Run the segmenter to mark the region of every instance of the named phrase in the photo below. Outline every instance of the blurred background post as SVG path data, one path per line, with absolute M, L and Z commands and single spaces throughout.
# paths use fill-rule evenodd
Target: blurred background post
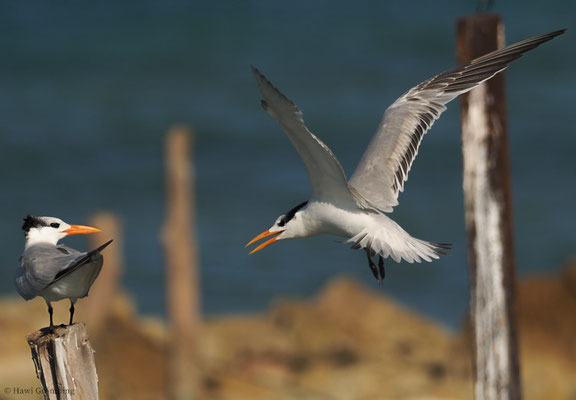
M 477 400 L 516 400 L 521 398 L 521 392 L 514 301 L 515 271 L 510 178 L 504 72 L 461 97 L 462 149 L 463 155 L 463 180 L 471 287 L 471 317 L 474 338 L 475 396 Z M 457 22 L 457 46 L 459 63 L 464 63 L 505 46 L 504 27 L 498 15 L 479 14 L 471 17 L 460 18 Z
M 103 211 L 95 214 L 89 219 L 89 225 L 100 228 L 103 232 L 88 236 L 89 244 L 89 248 L 96 248 L 107 240 L 114 239 L 112 245 L 108 247 L 104 255 L 104 262 L 103 267 L 98 277 L 90 290 L 89 296 L 78 303 L 79 314 L 87 324 L 91 337 L 97 336 L 105 326 L 108 318 L 113 308 L 113 304 L 119 292 L 122 275 L 123 245 L 124 247 L 123 232 L 122 225 L 118 217 L 112 213 Z
M 201 324 L 200 284 L 199 280 L 198 253 L 195 229 L 196 225 L 193 156 L 193 135 L 187 127 L 175 126 L 168 132 L 165 141 L 166 205 L 166 214 L 162 235 L 162 239 L 165 255 L 167 312 L 169 321 L 168 326 L 167 394 L 170 400 L 187 400 L 195 398 L 198 386 L 198 351 L 197 346 Z

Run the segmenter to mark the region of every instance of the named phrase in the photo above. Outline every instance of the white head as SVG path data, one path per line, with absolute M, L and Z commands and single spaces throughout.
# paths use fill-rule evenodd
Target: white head
M 85 234 L 97 232 L 101 232 L 99 229 L 87 226 L 77 225 L 70 225 L 58 218 L 52 217 L 37 217 L 29 215 L 24 218 L 24 223 L 21 229 L 25 232 L 26 238 L 26 248 L 36 243 L 48 243 L 56 245 L 60 239 L 73 234 Z
M 259 240 L 269 236 L 276 235 L 265 242 L 262 243 L 250 252 L 250 254 L 254 253 L 275 242 L 274 241 L 306 236 L 306 231 L 305 222 L 302 215 L 308 202 L 303 202 L 290 210 L 285 214 L 278 217 L 272 227 L 255 237 L 248 243 L 245 245 L 247 246 Z

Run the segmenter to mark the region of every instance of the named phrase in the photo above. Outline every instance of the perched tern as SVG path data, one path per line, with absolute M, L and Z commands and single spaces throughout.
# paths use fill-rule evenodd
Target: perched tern
M 391 256 L 396 262 L 404 260 L 410 263 L 438 259 L 451 245 L 424 241 L 413 237 L 384 213 L 391 213 L 398 202 L 398 194 L 402 191 L 423 136 L 446 109 L 446 104 L 462 93 L 466 93 L 505 69 L 524 53 L 561 34 L 565 31 L 560 30 L 516 43 L 473 60 L 468 63 L 430 78 L 409 90 L 395 101 L 385 112 L 378 128 L 351 178 L 347 180 L 343 169 L 330 149 L 305 126 L 300 108 L 271 84 L 256 68 L 252 67 L 262 98 L 261 105 L 279 124 L 289 138 L 305 165 L 312 187 L 312 199 L 298 205 L 276 219 L 272 227 L 252 239 L 246 246 L 266 237 L 273 236 L 252 250 L 250 255 L 279 240 L 326 234 L 332 234 L 346 238 L 354 249 L 363 248 L 367 255 L 370 269 L 379 283 L 385 278 L 384 259 Z M 372 258 L 377 254 L 379 258 L 378 268 Z
M 50 317 L 50 328 L 53 328 L 53 310 L 51 302 L 67 298 L 71 300 L 69 325 L 73 324 L 74 306 L 77 300 L 87 296 L 90 288 L 100 272 L 103 262 L 103 256 L 99 253 L 113 241 L 111 240 L 94 250 L 87 252 L 80 252 L 72 248 L 58 244 L 59 240 L 69 235 L 101 232 L 96 228 L 79 225 L 69 225 L 60 219 L 52 217 L 37 217 L 28 215 L 24 220 L 22 228 L 26 236 L 25 248 L 20 260 L 20 266 L 15 273 L 14 282 L 18 293 L 27 301 L 39 296 L 43 297 L 47 304 Z

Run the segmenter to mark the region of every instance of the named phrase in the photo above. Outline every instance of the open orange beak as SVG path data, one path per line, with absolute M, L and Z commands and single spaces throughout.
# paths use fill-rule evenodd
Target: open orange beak
M 101 232 L 101 230 L 99 229 L 87 226 L 77 225 L 71 225 L 69 229 L 62 231 L 68 235 L 79 234 L 88 234 L 92 233 Z
M 249 242 L 244 246 L 246 247 L 259 240 L 270 236 L 275 235 L 277 235 L 272 238 L 261 244 L 251 251 L 249 254 L 251 254 L 261 250 L 269 245 L 273 243 L 277 240 L 279 235 L 285 231 L 280 231 L 272 232 L 269 230 L 267 230 L 253 238 L 253 239 Z

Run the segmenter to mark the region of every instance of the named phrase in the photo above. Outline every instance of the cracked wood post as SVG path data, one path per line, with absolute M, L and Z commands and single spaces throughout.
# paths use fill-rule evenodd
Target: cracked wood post
M 475 398 L 479 400 L 517 400 L 522 398 L 521 391 L 514 303 L 515 269 L 509 157 L 507 138 L 506 105 L 503 72 L 465 95 L 461 96 L 462 145 L 463 153 L 463 181 L 471 286 L 471 316 L 474 340 Z M 457 46 L 459 62 L 463 63 L 504 46 L 504 28 L 499 17 L 495 15 L 481 14 L 463 18 L 457 20 Z
M 94 359 L 94 352 L 88 339 L 84 323 L 76 323 L 70 326 L 57 326 L 51 334 L 47 328 L 34 332 L 26 337 L 31 350 L 37 377 L 41 380 L 45 400 L 98 400 L 98 379 Z
M 167 388 L 168 398 L 172 400 L 189 400 L 196 397 L 199 384 L 199 371 L 197 365 L 197 343 L 201 321 L 198 261 L 198 252 L 196 243 L 195 224 L 194 169 L 190 160 L 193 146 L 191 133 L 183 126 L 172 128 L 167 134 L 165 146 L 166 213 L 162 236 L 166 265 L 166 298 L 169 320 L 167 374 Z

